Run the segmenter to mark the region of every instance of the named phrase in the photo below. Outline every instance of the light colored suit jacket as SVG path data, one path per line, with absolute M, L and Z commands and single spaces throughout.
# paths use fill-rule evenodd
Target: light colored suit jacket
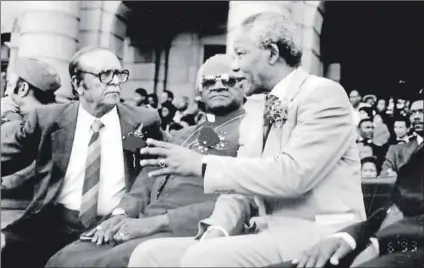
M 223 227 L 232 235 L 241 234 L 244 225 L 252 216 L 252 196 L 259 209 L 259 217 L 253 217 L 260 229 L 275 232 L 277 240 L 285 241 L 283 251 L 289 250 L 297 241 L 299 248 L 311 243 L 324 235 L 366 218 L 361 187 L 360 161 L 355 142 L 356 132 L 352 117 L 350 104 L 344 89 L 338 84 L 327 79 L 307 74 L 303 69 L 299 68 L 292 74 L 289 83 L 280 88 L 275 88 L 280 99 L 285 99 L 290 101 L 287 122 L 280 128 L 272 127 L 263 151 L 263 122 L 264 96 L 258 95 L 251 97 L 246 104 L 247 115 L 240 124 L 240 147 L 237 158 L 208 156 L 204 182 L 205 193 L 224 193 L 219 198 L 211 217 L 200 222 L 199 236 L 207 225 L 215 225 Z M 298 234 L 303 234 L 310 243 L 306 243 Z

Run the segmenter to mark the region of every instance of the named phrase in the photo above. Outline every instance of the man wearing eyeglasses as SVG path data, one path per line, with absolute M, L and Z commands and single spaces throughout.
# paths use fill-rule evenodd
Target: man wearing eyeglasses
M 150 140 L 146 142 L 152 146 L 141 149 L 142 154 L 160 156 L 156 159 L 142 159 L 142 166 L 153 165 L 163 166 L 161 170 L 151 172 L 151 176 L 167 174 L 195 174 L 203 177 L 205 193 L 225 193 L 217 200 L 213 214 L 199 224 L 202 241 L 182 238 L 160 238 L 146 242 L 133 252 L 129 267 L 169 267 L 173 266 L 192 267 L 258 267 L 296 258 L 300 253 L 322 237 L 354 222 L 366 219 L 362 194 L 359 156 L 355 142 L 356 135 L 349 101 L 345 90 L 338 84 L 330 80 L 309 74 L 301 68 L 302 49 L 297 41 L 294 23 L 283 14 L 268 12 L 250 16 L 232 30 L 233 73 L 245 74 L 253 85 L 246 93 L 250 96 L 245 106 L 247 114 L 240 124 L 240 148 L 236 158 L 217 156 L 201 156 L 168 143 Z M 253 196 L 254 203 L 248 199 Z
M 133 133 L 162 139 L 158 114 L 148 109 L 120 103 L 120 85 L 128 80 L 129 72 L 123 69 L 116 55 L 106 48 L 87 47 L 76 53 L 69 66 L 69 71 L 74 92 L 79 95 L 79 101 L 65 104 L 56 104 L 37 108 L 14 134 L 2 140 L 1 176 L 12 174 L 36 160 L 35 178 L 36 190 L 34 199 L 21 217 L 2 230 L 2 236 L 6 243 L 2 244 L 1 261 L 2 267 L 43 267 L 50 256 L 64 246 L 78 239 L 81 233 L 95 227 L 102 218 L 111 216 L 118 221 L 137 208 L 138 201 L 126 202 L 120 210 L 116 210 L 124 194 L 130 190 L 136 176 L 141 169 L 138 163 L 138 156 L 124 146 L 125 140 Z
M 203 182 L 200 178 L 189 176 L 163 176 L 157 180 L 147 176 L 148 172 L 145 168 L 137 178 L 129 194 L 141 201 L 140 209 L 137 214 L 123 220 L 110 225 L 108 221 L 103 222 L 100 226 L 111 226 L 107 234 L 96 241 L 85 242 L 77 241 L 67 246 L 54 255 L 48 262 L 46 267 L 127 267 L 130 256 L 134 248 L 148 240 L 159 237 L 182 236 L 195 236 L 198 230 L 197 222 L 210 215 L 214 207 L 217 196 L 216 194 L 204 194 L 203 187 Z M 237 83 L 236 77 L 230 75 L 231 58 L 226 55 L 215 55 L 207 60 L 199 71 L 197 93 L 201 96 L 208 114 L 207 122 L 186 128 L 174 134 L 171 142 L 197 152 L 203 155 L 212 155 L 235 156 L 239 147 L 238 142 L 239 135 L 238 127 L 244 115 L 243 103 L 245 82 Z

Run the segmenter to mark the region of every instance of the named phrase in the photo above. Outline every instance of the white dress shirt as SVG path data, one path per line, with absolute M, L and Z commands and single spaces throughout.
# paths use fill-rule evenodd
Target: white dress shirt
M 112 212 L 118 205 L 125 191 L 125 184 L 124 161 L 121 134 L 120 120 L 117 111 L 116 107 L 100 118 L 104 126 L 100 132 L 101 150 L 101 160 L 99 190 L 98 203 L 98 215 L 103 216 Z M 65 176 L 63 186 L 59 194 L 57 202 L 63 204 L 66 208 L 79 211 L 81 204 L 82 193 L 85 175 L 85 167 L 89 141 L 92 135 L 91 125 L 96 118 L 91 115 L 80 105 L 79 107 L 75 132 L 74 140 L 69 162 Z

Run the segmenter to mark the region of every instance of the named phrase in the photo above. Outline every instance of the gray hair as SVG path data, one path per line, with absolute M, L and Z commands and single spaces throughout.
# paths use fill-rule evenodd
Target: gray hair
M 296 25 L 285 15 L 272 12 L 265 12 L 252 15 L 244 20 L 241 25 L 243 29 L 253 31 L 258 45 L 265 48 L 269 47 L 272 43 L 276 44 L 279 49 L 279 54 L 286 62 L 290 67 L 297 67 L 301 64 L 302 50 L 300 43 L 296 37 Z

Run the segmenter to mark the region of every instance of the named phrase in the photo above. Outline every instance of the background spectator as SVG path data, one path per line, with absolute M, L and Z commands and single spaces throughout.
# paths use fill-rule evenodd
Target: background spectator
M 379 173 L 377 161 L 375 157 L 367 157 L 361 160 L 361 173 L 362 179 L 378 178 Z
M 373 118 L 374 129 L 373 140 L 374 144 L 381 146 L 385 145 L 389 140 L 390 138 L 390 133 L 388 127 L 383 120 L 383 116 L 377 113 Z
M 175 108 L 171 103 L 167 102 L 167 103 L 162 104 L 162 106 L 159 110 L 159 114 L 161 118 L 162 122 L 161 121 L 161 126 L 163 130 L 168 131 L 168 126 L 175 121 L 172 120 L 175 114 Z
M 364 106 L 364 107 L 359 108 L 359 113 L 361 121 L 363 119 L 369 118 L 370 119 L 372 119 L 373 118 L 374 112 L 373 108 L 371 107 Z
M 375 95 L 371 94 L 367 95 L 366 94 L 363 98 L 363 102 L 369 107 L 374 107 L 377 100 L 377 97 Z
M 376 106 L 377 113 L 384 114 L 386 113 L 387 106 L 387 102 L 386 99 L 382 98 L 378 100 Z
M 158 99 L 156 95 L 157 94 L 149 94 L 147 97 L 148 105 L 149 105 L 153 108 L 157 109 L 158 107 Z
M 372 146 L 360 143 L 358 144 L 359 154 L 361 160 L 367 157 L 371 157 L 374 156 L 373 148 Z
M 147 91 L 143 88 L 137 88 L 135 91 L 136 94 L 135 95 L 133 99 L 134 102 L 136 106 L 144 106 L 148 105 L 147 95 L 148 97 Z
M 408 132 L 411 125 L 410 120 L 406 117 L 402 116 L 398 116 L 394 118 L 394 122 L 393 127 L 395 136 L 391 139 L 390 144 L 396 144 L 405 143 L 409 142 Z
M 358 142 L 361 142 L 365 144 L 372 144 L 373 142 L 374 129 L 374 125 L 371 119 L 369 118 L 365 118 L 360 121 L 358 127 L 358 132 L 359 136 L 358 138 Z
M 174 99 L 174 95 L 171 91 L 165 90 L 164 91 L 160 93 L 159 97 L 159 101 L 161 106 L 165 104 L 166 103 L 170 103 L 171 105 Z

